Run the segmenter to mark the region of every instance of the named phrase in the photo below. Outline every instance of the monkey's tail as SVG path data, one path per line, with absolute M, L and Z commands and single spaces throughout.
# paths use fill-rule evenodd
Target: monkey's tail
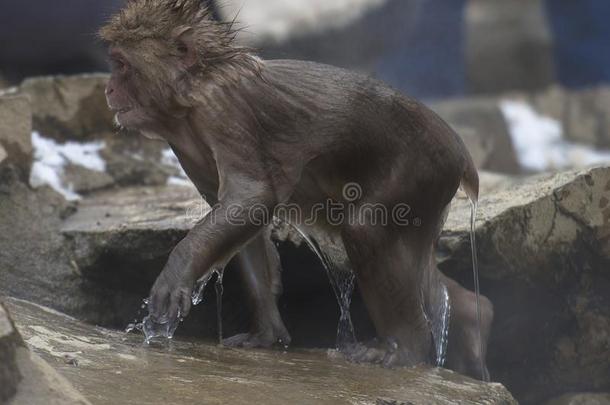
M 466 163 L 464 171 L 461 180 L 460 185 L 462 189 L 467 195 L 471 202 L 477 203 L 479 196 L 479 177 L 478 172 L 470 155 L 467 151 L 466 153 Z
M 470 201 L 471 206 L 470 229 L 471 250 L 476 303 L 476 314 L 479 349 L 479 355 L 481 374 L 481 378 L 484 382 L 488 379 L 485 371 L 484 348 L 484 344 L 482 339 L 481 322 L 480 293 L 478 264 L 475 225 L 479 194 L 479 176 L 471 156 L 467 153 L 467 160 L 465 169 L 461 181 L 460 186 L 467 195 Z

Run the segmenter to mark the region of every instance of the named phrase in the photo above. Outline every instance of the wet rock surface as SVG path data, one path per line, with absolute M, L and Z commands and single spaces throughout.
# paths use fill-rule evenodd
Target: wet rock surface
M 14 405 L 34 405 L 38 404 L 59 405 L 85 405 L 90 404 L 73 386 L 37 355 L 30 352 L 16 328 L 4 305 L 0 302 L 0 403 Z
M 351 364 L 338 360 L 330 360 L 324 351 L 293 351 L 287 352 L 220 348 L 212 344 L 194 341 L 172 341 L 168 346 L 156 344 L 143 345 L 141 336 L 124 334 L 90 326 L 65 316 L 22 301 L 8 300 L 9 307 L 16 315 L 16 322 L 28 344 L 96 404 L 159 404 L 224 403 L 247 404 L 254 403 L 283 404 L 287 403 L 346 404 L 354 403 L 375 404 L 380 399 L 402 403 L 426 403 L 445 404 L 468 403 L 510 404 L 517 403 L 501 384 L 485 384 L 442 369 L 405 369 L 389 370 L 377 367 Z

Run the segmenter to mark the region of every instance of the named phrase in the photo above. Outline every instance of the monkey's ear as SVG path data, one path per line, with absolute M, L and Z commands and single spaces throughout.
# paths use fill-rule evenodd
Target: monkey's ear
M 179 52 L 182 63 L 185 68 L 190 68 L 197 64 L 198 60 L 198 56 L 194 36 L 194 31 L 192 27 L 182 26 L 183 27 L 178 27 L 171 33 L 174 39 Z

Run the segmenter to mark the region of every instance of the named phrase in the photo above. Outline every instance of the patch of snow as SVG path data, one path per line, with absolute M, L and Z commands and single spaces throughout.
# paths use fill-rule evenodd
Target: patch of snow
M 560 122 L 550 117 L 544 116 L 538 113 L 527 102 L 512 100 L 504 100 L 499 104 L 503 114 L 508 123 L 511 136 L 521 166 L 528 170 L 539 171 L 587 166 L 610 162 L 610 151 L 600 151 L 588 146 L 569 142 L 563 139 L 563 128 Z
M 81 198 L 78 194 L 74 192 L 72 185 L 64 183 L 63 176 L 66 165 L 71 164 L 81 166 L 93 171 L 104 172 L 106 169 L 106 164 L 99 154 L 100 151 L 106 147 L 104 141 L 86 143 L 70 142 L 60 144 L 51 139 L 42 137 L 37 131 L 32 132 L 32 145 L 34 149 L 34 160 L 30 176 L 30 185 L 35 188 L 47 185 L 51 187 L 59 193 L 63 195 L 66 200 L 71 201 L 79 200 Z
M 227 0 L 219 10 L 224 21 L 230 21 L 236 18 L 240 26 L 245 27 L 247 32 L 260 37 L 271 37 L 278 41 L 286 40 L 292 33 L 342 27 L 359 18 L 372 8 L 382 5 L 388 0 L 254 0 Z
M 177 168 L 182 171 L 183 171 L 179 161 L 177 157 L 171 148 L 168 148 L 162 151 L 161 162 L 164 165 L 172 167 Z
M 5 96 L 17 94 L 19 90 L 18 87 L 14 86 L 16 87 L 12 87 L 1 89 L 0 90 L 0 96 Z
M 178 170 L 178 175 L 169 177 L 167 181 L 167 185 L 174 185 L 188 187 L 193 187 L 192 183 L 189 179 L 186 173 L 182 167 L 178 159 L 171 148 L 169 148 L 162 151 L 161 163 L 166 166 L 174 168 Z
M 0 163 L 8 157 L 8 155 L 5 149 L 0 144 Z
M 192 183 L 189 179 L 175 176 L 172 176 L 168 178 L 167 183 L 169 185 L 173 185 L 187 187 L 192 187 Z

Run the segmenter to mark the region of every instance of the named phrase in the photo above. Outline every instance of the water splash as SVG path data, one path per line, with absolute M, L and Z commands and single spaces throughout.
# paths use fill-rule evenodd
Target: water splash
M 191 301 L 193 306 L 199 305 L 203 301 L 204 297 L 204 291 L 207 285 L 213 276 L 217 272 L 213 271 L 200 278 L 197 282 L 195 286 L 191 295 Z
M 483 343 L 481 327 L 481 318 L 480 293 L 478 263 L 475 230 L 476 232 L 476 224 L 475 224 L 478 205 L 476 200 L 470 198 L 471 208 L 471 223 L 470 229 L 471 249 L 473 269 L 473 273 L 476 302 L 476 312 L 479 348 L 479 354 L 481 373 L 482 373 L 481 378 L 484 381 L 489 381 L 487 374 L 485 372 L 485 366 L 483 348 Z
M 168 317 L 164 317 L 157 321 L 153 320 L 150 315 L 146 315 L 140 322 L 136 319 L 126 327 L 125 332 L 129 333 L 137 331 L 141 332 L 144 336 L 144 341 L 146 344 L 150 344 L 153 338 L 161 337 L 163 338 L 172 339 L 177 328 L 183 320 L 180 310 L 178 310 L 178 316 L 174 319 L 169 319 Z M 149 300 L 144 298 L 143 303 L 139 311 L 139 315 L 145 309 L 148 313 Z
M 431 329 L 435 345 L 436 365 L 438 367 L 443 367 L 446 360 L 451 309 L 450 301 L 447 287 L 442 283 L 440 302 L 438 300 L 437 303 L 436 310 L 433 316 L 433 321 L 431 325 Z
M 125 333 L 129 333 L 133 332 L 138 331 L 142 332 L 143 328 L 143 321 L 138 320 L 143 318 L 146 317 L 142 314 L 147 308 L 149 301 L 148 299 L 143 299 L 143 303 L 138 311 L 136 318 L 132 323 L 128 324 L 126 328 L 125 329 Z
M 353 294 L 355 277 L 352 272 L 338 271 L 329 270 L 329 275 L 334 276 L 334 280 L 330 282 L 336 287 L 334 289 L 339 291 L 339 295 L 337 298 L 340 308 L 340 316 L 337 329 L 336 349 L 340 350 L 357 342 L 356 340 L 350 312 L 351 299 Z
M 222 307 L 223 285 L 223 281 L 224 269 L 219 269 L 214 271 L 217 275 L 215 286 L 216 293 L 217 307 L 217 325 L 219 345 L 222 345 L 223 340 L 222 321 Z
M 181 322 L 184 320 L 179 309 L 177 318 L 171 319 L 166 316 L 156 321 L 149 315 L 149 299 L 144 299 L 136 318 L 132 323 L 128 324 L 125 330 L 126 333 L 137 332 L 141 332 L 144 336 L 144 342 L 149 345 L 154 338 L 161 338 L 172 339 L 176 330 Z M 194 307 L 204 301 L 204 289 L 215 274 L 216 276 L 217 316 L 219 340 L 222 344 L 222 300 L 223 288 L 222 284 L 224 268 L 217 268 L 207 274 L 198 280 L 195 285 L 191 297 L 191 301 Z M 148 314 L 143 316 L 143 311 Z
M 340 308 L 340 316 L 337 328 L 337 333 L 336 348 L 340 351 L 348 346 L 357 342 L 355 336 L 353 324 L 351 319 L 350 308 L 354 287 L 355 276 L 353 272 L 343 269 L 328 255 L 324 253 L 317 243 L 316 243 L 303 231 L 295 225 L 287 222 L 285 222 L 289 225 L 300 235 L 310 248 L 316 255 L 325 269 Z

